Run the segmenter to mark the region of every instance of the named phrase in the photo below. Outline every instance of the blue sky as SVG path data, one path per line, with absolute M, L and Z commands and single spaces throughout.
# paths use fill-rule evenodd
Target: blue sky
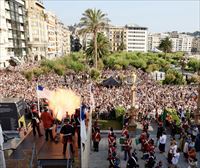
M 165 1 L 160 0 L 154 1 L 142 1 L 144 0 L 136 1 L 137 0 L 128 1 L 116 0 L 118 1 L 100 0 L 102 1 L 92 0 L 88 1 L 84 0 L 72 0 L 74 1 L 66 0 L 44 0 L 45 8 L 55 13 L 66 25 L 71 25 L 75 23 L 78 23 L 84 11 L 89 8 L 94 8 L 101 9 L 103 12 L 108 14 L 108 18 L 111 20 L 111 24 L 116 25 L 122 26 L 126 24 L 130 24 L 134 23 L 143 26 L 148 27 L 150 32 L 159 32 L 174 31 L 176 30 L 180 32 L 192 32 L 196 31 L 200 29 L 200 2 L 197 0 L 193 0 L 175 1 L 171 0 Z

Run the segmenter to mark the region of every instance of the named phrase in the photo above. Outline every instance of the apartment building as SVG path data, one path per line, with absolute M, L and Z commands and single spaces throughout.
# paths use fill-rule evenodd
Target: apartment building
M 5 1 L 3 1 L 1 0 L 0 3 L 0 68 L 3 67 L 9 66 L 8 65 L 8 61 L 7 61 L 9 58 L 7 53 L 8 43 L 8 36 L 7 31 L 8 31 L 6 23 L 6 14 L 5 5 Z
M 195 37 L 194 39 L 193 37 L 192 46 L 192 52 L 196 53 L 196 52 L 200 53 L 200 37 Z
M 109 29 L 109 40 L 111 47 L 111 51 L 114 51 L 125 50 L 126 48 L 125 42 L 126 43 L 125 29 L 124 27 L 110 26 Z M 123 44 L 123 48 L 122 46 Z
M 28 23 L 28 43 L 29 55 L 29 59 L 33 61 L 37 61 L 43 58 L 46 58 L 47 56 L 47 43 L 48 39 L 47 38 L 47 27 L 45 11 L 44 5 L 43 5 L 42 1 L 36 0 L 26 0 L 27 15 Z
M 148 28 L 139 26 L 135 24 L 131 25 L 126 25 L 125 27 L 124 36 L 126 39 L 125 38 L 126 51 L 131 52 L 135 51 L 142 52 L 147 52 L 148 42 Z
M 55 14 L 51 12 L 47 11 L 46 12 L 47 31 L 48 42 L 47 49 L 47 58 L 51 59 L 55 57 L 56 57 L 57 54 L 56 39 L 57 38 L 56 35 L 57 18 Z
M 67 55 L 70 54 L 71 48 L 71 38 L 70 37 L 71 33 L 68 28 L 63 25 L 62 32 L 62 36 L 63 50 L 63 55 Z
M 16 60 L 19 62 L 24 62 L 27 58 L 27 40 L 26 27 L 25 22 L 26 24 L 25 4 L 25 0 L 1 0 L 0 3 L 0 20 L 0 35 L 1 33 L 0 40 L 0 47 L 1 51 L 0 56 L 1 67 L 6 67 L 8 64 L 8 62 L 11 58 Z
M 63 41 L 63 29 L 64 25 L 60 20 L 56 20 L 56 56 L 58 56 L 58 57 L 63 55 L 64 50 L 63 46 L 64 48 Z
M 163 33 L 149 33 L 148 36 L 148 51 L 156 51 L 159 47 L 160 44 L 162 40 L 169 36 L 169 34 Z
M 174 36 L 171 37 L 170 35 L 170 39 L 172 42 L 172 52 L 183 51 L 189 53 L 191 53 L 192 46 L 192 42 L 194 37 L 184 34 L 179 34 L 179 35 L 174 37 Z

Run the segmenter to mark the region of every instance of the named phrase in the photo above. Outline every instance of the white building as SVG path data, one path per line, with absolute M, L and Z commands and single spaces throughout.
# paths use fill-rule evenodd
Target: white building
M 161 33 L 149 33 L 148 36 L 148 50 L 150 51 L 154 51 L 158 49 L 161 42 L 161 40 L 162 40 L 167 37 L 169 36 L 169 34 Z
M 133 25 L 126 25 L 125 28 L 124 36 L 126 40 L 124 41 L 126 41 L 125 46 L 126 44 L 126 50 L 129 52 L 137 51 L 142 52 L 147 52 L 148 42 L 148 28 L 139 26 L 135 24 Z
M 9 63 L 7 61 L 9 58 L 7 51 L 7 48 L 9 44 L 8 41 L 7 30 L 6 19 L 5 2 L 6 1 L 2 0 L 0 2 L 0 68 L 8 66 L 7 64 Z
M 9 60 L 12 59 L 17 60 L 19 64 L 20 63 L 24 62 L 27 58 L 27 33 L 25 27 L 26 27 L 25 22 L 26 22 L 25 5 L 25 1 L 23 0 L 1 0 L 0 3 L 0 67 L 7 67 L 9 64 Z
M 178 37 L 173 37 L 169 39 L 172 41 L 172 51 L 174 52 L 178 51 L 182 51 L 186 52 L 191 53 L 192 45 L 193 37 L 185 34 L 179 34 Z
M 47 55 L 47 25 L 45 17 L 46 17 L 44 11 L 45 9 L 43 3 L 37 0 L 27 0 L 26 3 L 27 14 L 28 24 L 27 28 L 28 32 L 29 39 L 28 44 L 29 54 L 30 60 L 35 61 L 39 60 L 43 57 L 46 57 Z
M 55 58 L 57 54 L 56 39 L 56 24 L 57 18 L 55 14 L 51 12 L 47 11 L 46 10 L 46 14 L 47 28 L 48 44 L 47 57 L 50 59 L 54 58 L 54 56 Z

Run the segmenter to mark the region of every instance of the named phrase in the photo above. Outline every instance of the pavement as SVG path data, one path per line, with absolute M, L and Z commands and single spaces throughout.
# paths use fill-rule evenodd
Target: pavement
M 89 164 L 89 168 L 108 168 L 109 166 L 109 161 L 107 160 L 108 154 L 108 140 L 107 135 L 108 131 L 102 131 L 101 134 L 102 138 L 99 145 L 99 152 L 97 152 L 91 151 L 90 156 Z M 144 168 L 145 161 L 141 159 L 143 153 L 140 151 L 141 147 L 140 144 L 138 145 L 135 144 L 135 139 L 139 137 L 142 130 L 142 125 L 139 123 L 138 122 L 136 131 L 132 133 L 129 133 L 132 138 L 132 142 L 133 142 L 132 146 L 133 148 L 131 149 L 136 149 L 139 164 L 140 168 Z M 159 153 L 159 150 L 157 146 L 155 152 L 156 160 L 157 162 L 162 161 L 163 165 L 163 168 L 168 168 L 167 155 L 167 154 L 169 147 L 170 140 L 170 136 L 168 133 L 167 137 L 166 152 L 162 154 Z M 123 160 L 124 156 L 124 152 L 122 150 L 121 152 L 121 147 L 119 143 L 119 140 L 121 131 L 119 130 L 116 131 L 117 141 L 117 153 L 120 158 L 120 168 L 126 168 L 127 161 L 125 161 Z M 157 128 L 155 124 L 151 124 L 149 129 L 150 137 L 151 139 L 152 137 L 155 141 L 156 143 L 156 136 Z M 178 167 L 179 168 L 188 168 L 188 165 L 183 156 L 183 154 L 182 152 L 179 160 Z M 197 155 L 198 161 L 198 167 L 200 168 L 200 154 L 198 151 Z M 178 141 L 178 137 L 176 137 L 177 139 Z

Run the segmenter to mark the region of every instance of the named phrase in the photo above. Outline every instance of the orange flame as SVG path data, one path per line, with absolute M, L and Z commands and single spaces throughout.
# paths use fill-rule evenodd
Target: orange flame
M 80 98 L 76 93 L 71 90 L 57 89 L 56 91 L 52 91 L 51 95 L 49 99 L 49 108 L 53 111 L 54 117 L 61 121 L 65 115 L 67 111 L 69 115 L 71 115 L 76 111 L 74 110 L 80 107 Z

